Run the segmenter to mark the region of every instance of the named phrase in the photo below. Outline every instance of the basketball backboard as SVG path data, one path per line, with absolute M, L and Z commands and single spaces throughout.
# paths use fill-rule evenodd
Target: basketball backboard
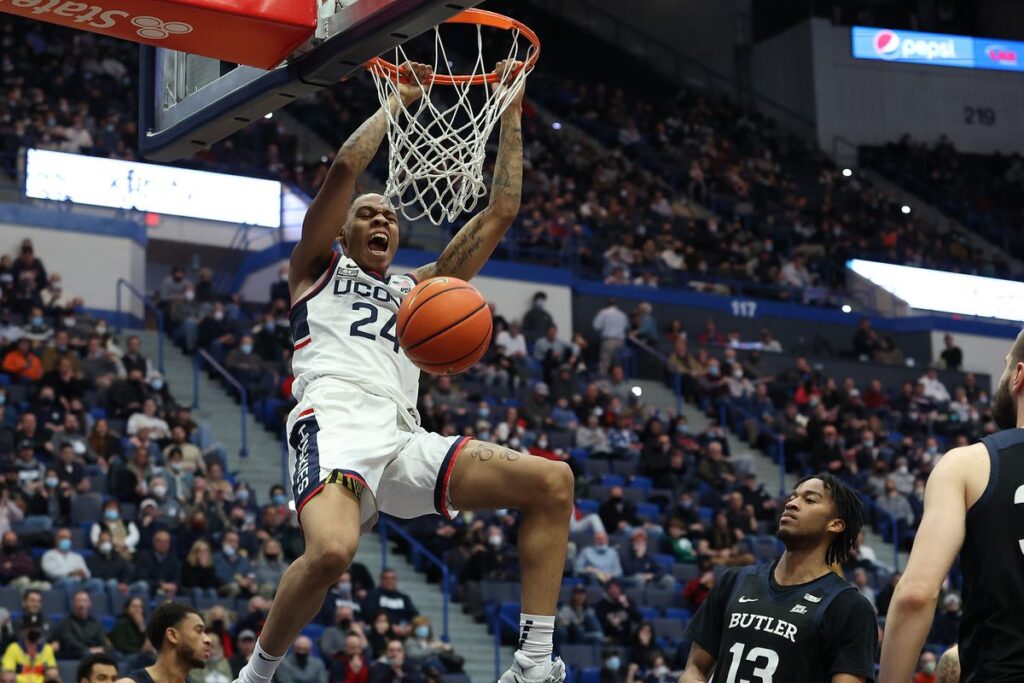
M 140 47 L 139 149 L 144 157 L 162 162 L 185 158 L 209 146 L 259 118 L 321 88 L 331 85 L 359 69 L 370 59 L 426 31 L 458 13 L 479 4 L 479 0 L 321 0 L 316 36 L 298 49 L 287 62 L 269 71 L 147 45 Z

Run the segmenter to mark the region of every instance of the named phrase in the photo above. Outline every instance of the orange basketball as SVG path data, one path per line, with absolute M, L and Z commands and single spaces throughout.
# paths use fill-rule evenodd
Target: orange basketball
M 400 344 L 411 361 L 423 371 L 437 375 L 461 373 L 473 365 L 485 354 L 491 340 L 493 325 L 491 313 L 484 298 L 476 288 L 461 279 L 450 277 L 434 277 L 419 284 L 406 296 L 398 312 L 397 329 Z

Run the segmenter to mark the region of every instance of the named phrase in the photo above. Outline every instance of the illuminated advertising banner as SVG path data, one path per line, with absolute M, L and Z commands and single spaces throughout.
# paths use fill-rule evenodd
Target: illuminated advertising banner
M 849 269 L 905 302 L 909 306 L 915 309 L 1024 322 L 1024 282 L 1011 281 L 964 274 L 855 259 L 846 262 Z
M 851 30 L 852 54 L 854 58 L 904 63 L 964 68 L 1024 71 L 1024 42 L 1010 41 L 954 35 L 929 33 L 881 28 L 855 26 Z
M 281 183 L 276 181 L 133 162 L 34 149 L 28 149 L 25 176 L 25 192 L 28 197 L 187 217 L 274 228 L 281 227 Z

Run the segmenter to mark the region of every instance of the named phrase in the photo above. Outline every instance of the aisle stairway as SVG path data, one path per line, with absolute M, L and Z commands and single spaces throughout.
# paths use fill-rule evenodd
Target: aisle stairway
M 242 446 L 240 409 L 233 397 L 228 395 L 221 384 L 202 370 L 199 380 L 199 408 L 194 411 L 193 420 L 210 425 L 214 442 L 223 445 L 228 457 L 228 471 L 237 473 L 252 485 L 260 500 L 266 500 L 271 485 L 283 483 L 281 443 L 254 421 L 251 415 L 246 415 L 248 431 L 248 457 L 238 457 Z M 165 338 L 165 376 L 175 398 L 180 405 L 193 405 L 193 358 L 184 354 Z M 143 331 L 131 330 L 140 335 L 144 354 L 155 363 L 157 358 L 157 332 L 148 330 Z
M 449 612 L 450 638 L 456 652 L 465 658 L 465 672 L 473 683 L 497 680 L 494 674 L 494 640 L 483 625 L 476 623 L 471 616 L 463 614 L 460 605 L 451 602 Z M 399 590 L 408 594 L 420 612 L 429 617 L 436 633 L 440 633 L 442 621 L 442 595 L 438 585 L 427 583 L 423 574 L 418 573 L 404 556 L 390 552 L 388 558 L 388 565 L 397 570 L 400 579 Z M 381 540 L 377 533 L 370 533 L 362 537 L 356 561 L 365 564 L 375 578 L 381 572 Z M 502 648 L 502 671 L 511 664 L 512 648 Z
M 193 419 L 211 426 L 215 443 L 221 444 L 228 453 L 228 470 L 237 473 L 252 484 L 260 497 L 264 499 L 271 485 L 282 482 L 282 445 L 248 415 L 249 439 L 249 455 L 245 458 L 238 457 L 241 447 L 239 405 L 224 389 L 220 383 L 200 372 L 200 407 L 194 413 Z M 494 679 L 494 641 L 487 629 L 462 612 L 459 605 L 451 603 L 449 613 L 450 636 L 458 654 L 466 658 L 465 669 L 471 680 L 476 683 Z M 401 590 L 409 595 L 420 611 L 428 616 L 439 633 L 442 622 L 442 593 L 436 584 L 431 584 L 402 556 L 392 552 L 389 556 L 388 565 L 398 570 Z M 165 375 L 176 399 L 182 406 L 193 403 L 193 360 L 165 339 Z M 376 532 L 362 537 L 356 560 L 366 565 L 375 578 L 381 571 L 381 541 Z M 141 335 L 144 354 L 155 361 L 157 357 L 157 332 L 131 330 Z M 502 653 L 503 668 L 511 664 L 511 649 L 505 648 Z

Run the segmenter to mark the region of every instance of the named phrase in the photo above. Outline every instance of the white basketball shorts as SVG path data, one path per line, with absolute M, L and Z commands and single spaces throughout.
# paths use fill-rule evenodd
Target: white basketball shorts
M 399 419 L 398 407 L 392 400 L 370 394 L 355 386 L 339 381 L 321 378 L 306 386 L 302 401 L 292 410 L 287 423 L 289 451 L 289 474 L 297 513 L 301 519 L 302 508 L 326 485 L 344 485 L 360 497 L 361 529 L 364 534 L 375 525 L 378 511 L 406 519 L 436 513 L 450 519 L 459 513 L 451 505 L 448 484 L 456 459 L 470 437 L 445 437 L 416 427 L 410 428 Z

